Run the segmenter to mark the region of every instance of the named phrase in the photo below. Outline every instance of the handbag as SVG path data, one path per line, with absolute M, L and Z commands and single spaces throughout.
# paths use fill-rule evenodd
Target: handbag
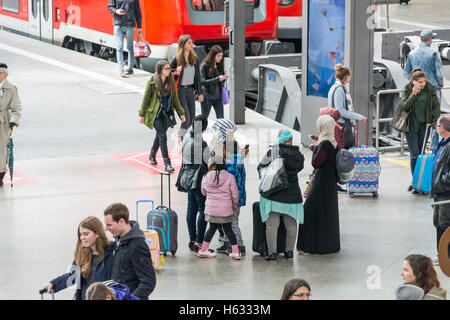
M 261 176 L 261 180 L 259 186 L 259 193 L 264 197 L 266 197 L 279 192 L 288 188 L 288 178 L 284 164 L 284 158 L 277 158 L 272 160 L 270 164 L 262 170 Z M 272 157 L 275 153 L 272 149 Z
M 151 54 L 151 49 L 149 43 L 145 41 L 142 37 L 142 35 L 139 31 L 137 41 L 133 44 L 134 57 L 149 57 Z
M 222 104 L 224 105 L 229 104 L 229 98 L 228 89 L 226 84 L 224 81 L 223 85 L 221 85 L 222 100 Z
M 175 116 L 175 114 L 173 110 L 169 110 L 171 111 L 163 112 L 163 113 L 166 122 L 166 126 L 169 127 L 173 128 L 177 123 Z
M 393 128 L 400 132 L 406 133 L 409 132 L 410 116 L 411 113 L 405 111 L 399 106 L 394 114 L 391 124 Z
M 344 145 L 345 149 L 351 148 L 351 147 L 355 146 L 355 136 L 353 132 L 353 126 L 350 120 L 346 119 L 342 128 L 342 132 L 344 140 Z

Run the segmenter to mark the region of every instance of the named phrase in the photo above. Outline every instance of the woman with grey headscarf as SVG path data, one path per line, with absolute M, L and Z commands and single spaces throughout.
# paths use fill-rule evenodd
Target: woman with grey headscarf
M 334 133 L 335 125 L 335 120 L 326 114 L 318 118 L 317 123 L 317 128 L 319 132 L 318 146 L 314 148 L 312 160 L 312 165 L 315 169 L 315 178 L 312 184 L 310 192 L 304 204 L 304 221 L 303 225 L 299 225 L 297 244 L 298 253 L 302 255 L 307 254 L 325 254 L 338 252 L 340 248 L 339 214 L 338 207 L 336 162 L 337 146 Z

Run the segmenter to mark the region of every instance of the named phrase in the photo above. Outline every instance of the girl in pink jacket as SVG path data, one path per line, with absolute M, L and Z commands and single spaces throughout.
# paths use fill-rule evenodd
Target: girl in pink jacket
M 223 157 L 215 156 L 210 158 L 208 165 L 208 172 L 202 181 L 201 192 L 206 197 L 205 210 L 205 219 L 209 224 L 209 228 L 205 235 L 202 247 L 198 252 L 198 257 L 211 258 L 216 257 L 215 253 L 209 250 L 210 242 L 218 228 L 221 224 L 225 233 L 228 237 L 231 243 L 232 251 L 229 255 L 231 259 L 240 259 L 241 255 L 239 251 L 236 237 L 231 226 L 233 213 L 236 209 L 239 203 L 239 193 L 234 176 L 228 172 L 225 167 Z

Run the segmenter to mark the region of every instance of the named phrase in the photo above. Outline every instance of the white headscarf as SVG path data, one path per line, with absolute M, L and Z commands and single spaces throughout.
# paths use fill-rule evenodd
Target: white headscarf
M 318 131 L 319 131 L 319 137 L 318 141 L 319 145 L 322 141 L 328 140 L 336 149 L 337 145 L 337 141 L 335 139 L 335 127 L 336 123 L 335 121 L 331 116 L 327 115 L 321 115 L 317 120 L 316 126 Z

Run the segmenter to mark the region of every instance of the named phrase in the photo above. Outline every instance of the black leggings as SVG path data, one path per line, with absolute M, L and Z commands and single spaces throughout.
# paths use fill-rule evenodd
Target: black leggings
M 210 223 L 207 231 L 204 238 L 204 241 L 210 243 L 215 233 L 219 227 L 221 225 L 225 233 L 230 241 L 231 245 L 237 245 L 237 240 L 231 226 L 231 223 L 220 224 L 214 223 Z

